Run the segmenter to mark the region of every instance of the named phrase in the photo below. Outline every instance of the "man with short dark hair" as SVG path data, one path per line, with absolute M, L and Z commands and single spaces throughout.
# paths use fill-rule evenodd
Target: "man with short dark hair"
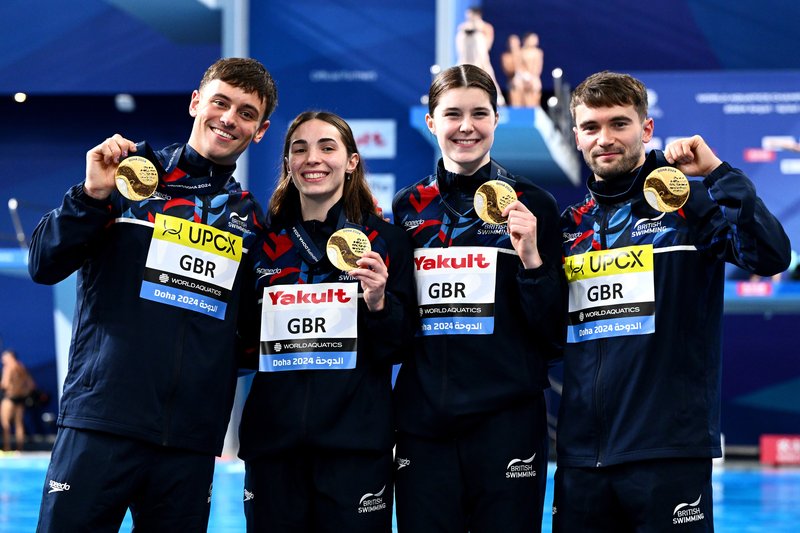
M 555 532 L 624 532 L 681 531 L 713 531 L 711 459 L 721 455 L 720 432 L 721 331 L 725 262 L 730 262 L 765 277 L 786 270 L 790 260 L 790 243 L 778 220 L 765 207 L 747 176 L 719 159 L 700 136 L 675 140 L 661 151 L 644 152 L 655 128 L 648 114 L 646 86 L 629 75 L 603 72 L 590 76 L 573 91 L 571 106 L 576 143 L 591 171 L 586 200 L 567 209 L 562 216 L 564 268 L 569 287 L 568 329 L 564 355 L 564 379 L 557 433 L 558 467 L 555 476 L 553 523 Z M 704 178 L 689 182 L 684 174 Z
M 61 206 L 43 217 L 33 234 L 28 267 L 35 282 L 54 284 L 78 270 L 78 294 L 69 362 L 58 422 L 59 428 L 45 482 L 37 531 L 117 531 L 129 507 L 136 531 L 205 531 L 208 523 L 215 456 L 221 453 L 235 391 L 238 364 L 234 357 L 239 301 L 244 276 L 250 272 L 248 251 L 260 226 L 261 210 L 253 197 L 233 178 L 236 161 L 250 143 L 262 140 L 278 98 L 273 79 L 263 65 L 254 59 L 227 58 L 212 65 L 191 97 L 188 113 L 195 118 L 189 141 L 154 151 L 145 143 L 135 144 L 118 133 L 87 152 L 85 181 L 69 189 Z M 134 166 L 119 174 L 120 162 L 135 154 L 141 179 L 157 176 L 156 190 L 143 193 Z

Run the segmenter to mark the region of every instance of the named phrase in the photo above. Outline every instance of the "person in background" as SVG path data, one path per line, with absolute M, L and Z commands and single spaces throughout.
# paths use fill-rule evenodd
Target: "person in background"
M 493 25 L 483 19 L 482 10 L 478 7 L 470 7 L 465 12 L 465 20 L 457 26 L 455 46 L 457 54 L 456 65 L 469 64 L 474 65 L 484 70 L 491 78 L 496 88 L 499 107 L 505 105 L 505 100 L 496 78 L 490 56 L 490 51 L 493 45 L 495 33 Z
M 548 442 L 544 390 L 548 386 L 547 361 L 559 355 L 557 344 L 562 338 L 563 289 L 557 206 L 552 196 L 525 177 L 512 175 L 489 156 L 498 122 L 496 85 L 485 71 L 470 64 L 445 69 L 434 80 L 429 91 L 427 126 L 438 142 L 442 154 L 435 173 L 398 192 L 393 201 L 394 220 L 414 238 L 414 266 L 421 322 L 410 357 L 401 365 L 396 384 L 397 447 L 396 452 L 396 492 L 398 529 L 402 532 L 436 531 L 459 532 L 529 532 L 541 529 L 548 451 Z
M 25 442 L 25 429 L 24 425 L 25 403 L 35 388 L 35 382 L 26 368 L 19 360 L 15 351 L 8 349 L 2 352 L 2 377 L 0 381 L 0 387 L 4 395 L 0 404 L 0 420 L 2 424 L 3 438 L 3 451 L 11 451 L 11 426 L 14 425 L 15 444 L 17 451 L 23 451 Z
M 507 42 L 507 49 L 502 55 L 503 69 L 507 79 L 507 84 L 510 105 L 514 107 L 537 107 L 541 105 L 542 84 L 541 79 L 543 64 L 543 51 L 538 47 L 539 41 L 538 35 L 534 33 L 526 33 L 521 41 L 517 34 L 510 35 Z
M 531 32 L 524 35 L 522 39 L 522 46 L 520 52 L 521 67 L 520 72 L 522 74 L 521 85 L 521 92 L 523 96 L 522 106 L 527 107 L 538 107 L 541 105 L 542 87 L 543 52 L 539 45 L 539 35 Z
M 501 66 L 506 79 L 507 97 L 508 104 L 512 107 L 522 107 L 523 100 L 520 81 L 516 77 L 517 73 L 521 71 L 522 67 L 521 58 L 521 41 L 519 35 L 515 34 L 511 34 L 507 39 L 507 45 L 506 49 L 501 55 Z
M 785 270 L 790 260 L 790 243 L 781 225 L 757 195 L 753 183 L 740 171 L 721 161 L 700 135 L 670 141 L 663 152 L 644 150 L 654 131 L 644 84 L 629 75 L 605 71 L 588 76 L 573 92 L 571 106 L 576 144 L 592 172 L 585 200 L 566 209 L 562 216 L 564 269 L 569 288 L 568 333 L 564 350 L 564 379 L 557 430 L 557 459 L 553 511 L 554 532 L 713 531 L 712 458 L 721 456 L 720 423 L 721 336 L 725 265 L 728 261 L 754 274 L 769 276 Z M 688 182 L 684 175 L 703 177 Z
M 61 400 L 57 434 L 43 490 L 38 531 L 117 531 L 129 508 L 136 531 L 205 531 L 208 523 L 215 456 L 221 453 L 236 387 L 238 366 L 234 356 L 238 310 L 243 278 L 251 272 L 249 254 L 261 225 L 261 211 L 255 200 L 233 177 L 237 159 L 251 143 L 262 140 L 278 98 L 273 78 L 260 62 L 246 58 L 226 58 L 211 64 L 191 97 L 187 111 L 194 120 L 189 140 L 156 151 L 116 134 L 87 152 L 85 181 L 69 189 L 60 207 L 45 215 L 34 231 L 29 256 L 29 270 L 34 281 L 53 285 L 77 271 L 77 302 L 68 370 Z M 159 173 L 156 191 L 141 199 L 129 199 L 115 189 L 115 175 L 122 159 L 129 156 L 147 157 Z
M 256 294 L 262 304 L 252 303 L 249 312 L 251 353 L 258 358 L 258 370 L 245 403 L 240 428 L 240 456 L 245 462 L 245 510 L 248 532 L 391 532 L 393 501 L 392 451 L 394 443 L 391 402 L 392 364 L 401 362 L 416 328 L 412 247 L 409 237 L 399 228 L 383 220 L 376 211 L 352 130 L 340 116 L 322 111 L 308 111 L 297 116 L 288 128 L 284 142 L 282 171 L 269 205 L 270 224 L 255 249 Z

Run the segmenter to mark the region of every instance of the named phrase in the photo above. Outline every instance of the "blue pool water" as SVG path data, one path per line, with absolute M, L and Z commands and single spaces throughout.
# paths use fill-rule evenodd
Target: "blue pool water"
M 729 462 L 714 468 L 714 510 L 716 530 L 722 533 L 795 533 L 800 531 L 800 468 L 766 468 L 753 463 Z M 7 454 L 0 457 L 0 533 L 17 533 L 35 530 L 41 491 L 48 460 L 48 454 Z M 245 531 L 242 507 L 243 465 L 240 461 L 219 459 L 215 474 L 214 489 L 209 532 L 232 533 Z M 548 490 L 545 503 L 546 515 L 552 501 L 552 486 L 554 467 L 551 463 L 548 472 Z M 130 531 L 131 521 L 127 516 L 121 531 Z M 543 524 L 543 532 L 551 532 L 548 515 Z

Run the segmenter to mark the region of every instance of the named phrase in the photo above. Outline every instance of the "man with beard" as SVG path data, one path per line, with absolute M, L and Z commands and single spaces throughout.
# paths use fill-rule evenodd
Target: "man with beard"
M 790 243 L 778 220 L 765 207 L 747 176 L 720 160 L 699 135 L 674 141 L 662 151 L 645 152 L 645 145 L 652 137 L 655 123 L 647 115 L 647 93 L 643 83 L 628 75 L 602 71 L 589 77 L 573 91 L 571 106 L 576 144 L 593 174 L 588 178 L 588 196 L 562 214 L 564 268 L 569 287 L 569 314 L 564 356 L 564 383 L 558 425 L 553 521 L 555 532 L 666 531 L 679 523 L 685 531 L 713 531 L 711 459 L 721 455 L 720 432 L 721 326 L 725 262 L 730 262 L 750 272 L 767 277 L 785 270 L 790 262 Z M 684 174 L 704 178 L 687 182 Z

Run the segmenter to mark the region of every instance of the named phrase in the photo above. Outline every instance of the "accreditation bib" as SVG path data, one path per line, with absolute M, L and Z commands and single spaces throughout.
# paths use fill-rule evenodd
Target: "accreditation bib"
M 595 339 L 631 335 L 652 334 L 655 330 L 655 301 L 653 267 L 653 245 L 643 245 L 608 250 L 592 251 L 565 258 L 564 268 L 569 287 L 569 306 L 567 342 L 574 343 Z
M 146 262 L 140 297 L 150 300 L 208 315 L 220 319 L 224 319 L 230 295 L 242 257 L 243 241 L 241 237 L 209 226 L 162 214 L 156 214 L 153 234 Z
M 419 248 L 414 251 L 415 275 L 421 324 L 421 336 L 461 334 L 480 335 L 492 334 L 494 329 L 495 292 L 498 250 L 490 247 L 453 247 L 449 248 Z
M 268 372 L 296 370 L 330 370 L 355 368 L 357 359 L 357 321 L 358 283 L 322 283 L 316 284 L 280 285 L 265 288 L 263 293 L 259 371 Z

